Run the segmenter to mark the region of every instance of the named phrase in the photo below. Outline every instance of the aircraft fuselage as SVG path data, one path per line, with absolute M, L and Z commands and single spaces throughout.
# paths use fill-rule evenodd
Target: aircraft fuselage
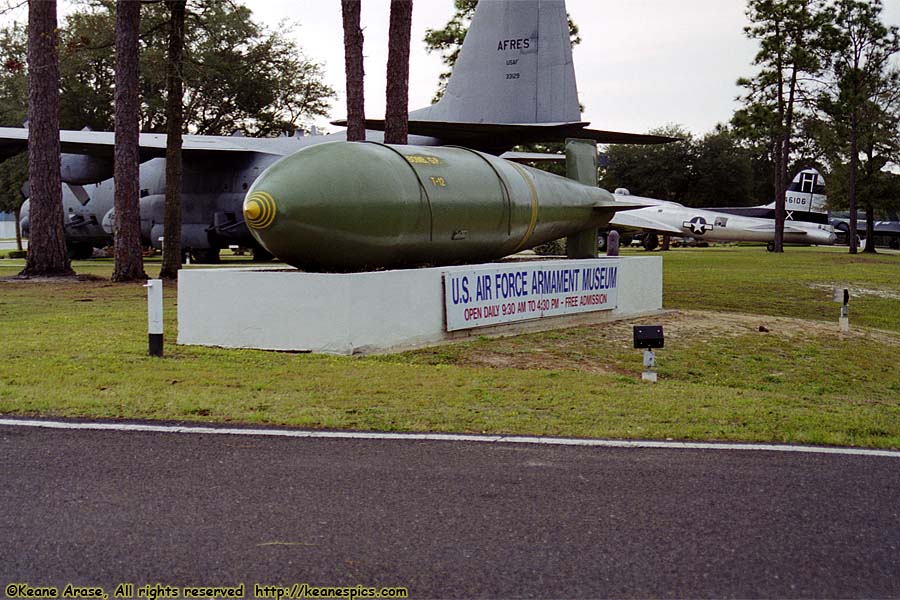
M 765 242 L 774 240 L 774 221 L 770 219 L 738 215 L 709 210 L 686 207 L 677 203 L 648 198 L 616 194 L 616 201 L 642 202 L 653 206 L 637 210 L 618 213 L 610 223 L 614 226 L 639 229 L 677 236 L 689 237 L 705 241 L 730 242 L 746 241 Z M 789 214 L 785 224 L 784 242 L 789 243 L 823 245 L 832 245 L 835 240 L 834 228 L 828 224 L 793 220 Z

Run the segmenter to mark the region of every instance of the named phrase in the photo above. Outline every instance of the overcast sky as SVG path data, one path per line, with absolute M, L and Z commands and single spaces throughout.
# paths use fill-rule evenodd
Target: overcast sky
M 679 124 L 701 136 L 720 122 L 727 122 L 738 105 L 736 79 L 757 72 L 751 63 L 756 52 L 756 43 L 744 35 L 746 0 L 566 0 L 567 10 L 580 29 L 582 41 L 573 51 L 580 100 L 585 109 L 583 118 L 599 129 L 640 132 L 668 124 Z M 327 82 L 339 93 L 329 118 L 316 122 L 326 128 L 329 120 L 345 117 L 342 26 L 339 0 L 244 0 L 257 19 L 273 29 L 282 29 L 284 20 L 293 25 L 292 34 L 308 58 L 323 64 Z M 426 28 L 442 28 L 453 14 L 453 0 L 414 0 L 410 77 L 410 110 L 429 105 L 443 67 L 439 55 L 425 52 L 423 39 Z M 365 33 L 366 115 L 372 118 L 383 117 L 389 12 L 389 0 L 362 0 L 362 25 Z M 900 0 L 884 0 L 884 22 L 900 26 Z M 70 11 L 71 1 L 60 0 L 61 14 Z M 27 19 L 23 8 L 16 15 L 3 18 Z
M 573 51 L 580 100 L 585 109 L 583 118 L 599 129 L 641 132 L 670 123 L 683 125 L 696 134 L 708 133 L 718 122 L 727 122 L 738 105 L 734 98 L 741 92 L 735 84 L 737 77 L 756 73 L 751 63 L 758 47 L 742 33 L 746 23 L 745 0 L 566 0 L 568 13 L 579 27 L 582 41 Z M 339 98 L 333 107 L 332 118 L 345 117 L 342 29 L 339 0 L 266 0 L 248 3 L 259 19 L 274 27 L 286 17 L 296 24 L 294 35 L 308 57 L 324 64 L 328 82 L 338 91 Z M 442 28 L 453 14 L 453 0 L 414 0 L 409 108 L 414 109 L 430 104 L 442 66 L 439 55 L 425 52 L 423 39 L 426 28 Z M 374 119 L 383 116 L 384 102 L 389 0 L 362 0 L 366 64 L 366 114 Z M 900 25 L 900 0 L 884 0 L 886 23 Z

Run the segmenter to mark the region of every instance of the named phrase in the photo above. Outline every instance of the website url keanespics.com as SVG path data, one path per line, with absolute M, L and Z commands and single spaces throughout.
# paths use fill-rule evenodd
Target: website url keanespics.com
M 294 599 L 316 598 L 329 599 L 340 599 L 347 598 L 351 600 L 358 598 L 393 598 L 404 599 L 409 597 L 408 589 L 404 587 L 390 587 L 378 588 L 359 585 L 351 587 L 345 586 L 323 587 L 311 586 L 305 583 L 299 584 L 295 583 L 291 586 L 279 586 L 254 584 L 254 594 L 256 598 L 273 598 L 280 600 L 285 598 Z

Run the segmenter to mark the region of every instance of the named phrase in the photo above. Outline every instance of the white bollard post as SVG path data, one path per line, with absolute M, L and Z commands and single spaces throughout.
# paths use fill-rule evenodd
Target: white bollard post
M 644 370 L 642 373 L 642 380 L 648 382 L 657 383 L 657 378 L 655 354 L 651 348 L 644 351 L 644 360 L 643 358 Z
M 149 355 L 163 357 L 163 285 L 161 279 L 150 279 L 145 286 L 148 290 L 148 322 L 149 344 Z
M 842 302 L 843 306 L 841 308 L 839 320 L 840 332 L 849 332 L 849 300 L 850 298 L 849 289 L 845 288 L 833 288 L 833 300 L 836 302 Z

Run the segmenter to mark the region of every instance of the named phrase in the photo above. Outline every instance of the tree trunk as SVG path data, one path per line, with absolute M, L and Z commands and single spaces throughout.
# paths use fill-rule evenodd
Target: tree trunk
M 866 242 L 864 250 L 864 253 L 876 253 L 875 240 L 875 235 L 874 231 L 875 227 L 874 220 L 874 206 L 866 206 Z
M 22 238 L 22 234 L 20 221 L 21 217 L 21 205 L 15 208 L 14 212 L 15 226 L 15 233 L 16 237 L 17 249 L 20 253 L 23 249 Z
M 776 67 L 777 73 L 778 132 L 776 144 L 775 169 L 775 215 L 774 252 L 783 252 L 783 228 L 785 216 L 785 200 L 784 195 L 785 191 L 784 172 L 786 168 L 785 163 L 787 159 L 785 153 L 786 149 L 785 138 L 790 134 L 785 130 L 786 112 L 784 97 L 784 90 L 785 84 L 783 75 L 784 59 L 781 42 L 778 46 Z M 776 21 L 776 37 L 781 37 L 781 22 Z
M 793 114 L 796 95 L 798 73 L 796 63 L 791 71 L 787 103 L 783 111 L 784 115 L 783 124 L 784 129 L 778 177 L 779 184 L 776 192 L 775 231 L 775 252 L 784 252 L 784 230 L 786 215 L 786 192 L 790 178 L 788 172 L 793 124 Z
M 849 254 L 856 254 L 858 250 L 857 239 L 857 223 L 858 215 L 856 199 L 857 176 L 858 164 L 858 118 L 856 110 L 853 110 L 851 114 L 851 127 L 850 170 L 848 188 L 849 228 L 848 234 L 849 250 Z
M 777 144 L 776 166 L 775 215 L 774 252 L 783 252 L 784 226 L 786 214 L 785 202 L 786 184 L 786 180 L 785 175 L 786 169 L 787 133 L 783 133 Z
M 29 244 L 23 276 L 64 276 L 73 274 L 67 254 L 64 233 L 64 219 L 61 194 L 59 126 L 59 72 L 58 68 L 56 0 L 30 0 L 28 14 L 28 61 L 29 127 L 30 229 Z
M 406 144 L 408 139 L 408 94 L 409 72 L 409 55 L 413 4 L 412 0 L 391 0 L 389 36 L 389 51 L 387 67 L 386 111 L 385 120 L 385 144 Z
M 360 20 L 361 0 L 341 0 L 342 9 L 345 57 L 347 117 L 348 124 L 347 133 L 347 141 L 364 141 L 366 137 L 365 127 L 364 96 L 363 31 L 360 27 Z
M 111 281 L 122 282 L 148 279 L 143 267 L 140 233 L 139 185 L 139 94 L 138 90 L 139 54 L 140 3 L 132 0 L 116 0 L 116 64 L 115 109 L 115 152 L 114 175 L 115 196 L 114 201 L 115 214 L 114 229 L 114 266 Z
M 183 55 L 186 0 L 167 0 L 166 3 L 170 10 L 170 20 L 167 63 L 167 101 L 166 106 L 167 126 L 165 216 L 164 223 L 163 262 L 159 278 L 176 279 L 182 263 L 181 234 L 182 216 L 181 188 L 182 182 L 182 153 L 183 101 Z

